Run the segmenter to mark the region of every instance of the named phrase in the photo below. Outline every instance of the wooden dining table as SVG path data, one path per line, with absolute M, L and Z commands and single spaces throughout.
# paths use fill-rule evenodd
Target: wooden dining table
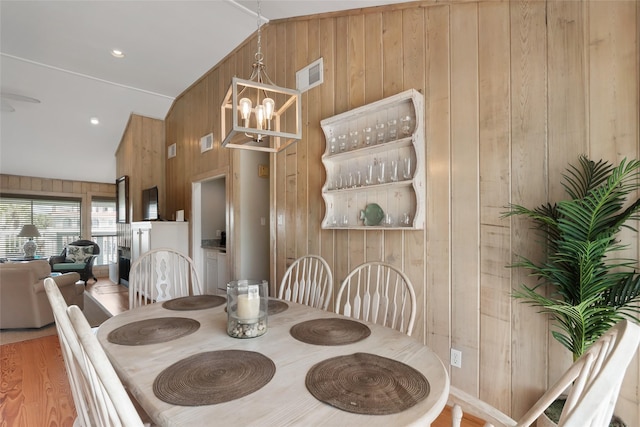
M 272 299 L 275 309 L 269 311 L 267 332 L 255 338 L 232 338 L 227 332 L 226 302 L 213 307 L 191 309 L 194 305 L 176 308 L 166 303 L 154 303 L 127 311 L 110 318 L 99 327 L 97 336 L 123 383 L 155 423 L 160 426 L 195 426 L 208 425 L 231 426 L 397 426 L 413 425 L 429 426 L 446 405 L 449 388 L 449 377 L 443 364 L 436 354 L 416 339 L 392 329 L 291 302 Z M 225 363 L 242 363 L 245 355 L 251 356 L 246 363 L 253 373 L 234 372 L 232 377 L 255 383 L 252 390 L 243 392 L 235 379 L 221 389 L 209 391 L 200 383 L 224 377 L 230 367 L 216 365 L 216 359 L 207 359 L 219 355 L 235 355 Z M 193 366 L 183 364 L 194 358 L 201 359 Z M 208 399 L 230 399 L 212 403 Z M 191 387 L 189 381 L 201 381 Z

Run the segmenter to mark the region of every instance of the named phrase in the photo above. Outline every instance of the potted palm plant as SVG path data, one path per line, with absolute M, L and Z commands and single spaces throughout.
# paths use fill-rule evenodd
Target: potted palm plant
M 511 267 L 523 267 L 540 280 L 533 286 L 522 285 L 513 292 L 513 297 L 540 308 L 541 312 L 550 315 L 553 321 L 552 336 L 571 352 L 575 360 L 610 327 L 625 317 L 639 322 L 640 276 L 636 271 L 637 260 L 620 258 L 615 255 L 627 246 L 616 238 L 623 227 L 635 230 L 627 222 L 640 219 L 640 198 L 634 201 L 640 186 L 640 161 L 624 159 L 617 167 L 603 160 L 595 162 L 581 155 L 578 166 L 570 165 L 563 176 L 562 184 L 569 198 L 553 204 L 548 203 L 533 209 L 511 204 L 505 216 L 524 216 L 532 220 L 540 233 L 546 256 L 540 263 L 521 256 Z

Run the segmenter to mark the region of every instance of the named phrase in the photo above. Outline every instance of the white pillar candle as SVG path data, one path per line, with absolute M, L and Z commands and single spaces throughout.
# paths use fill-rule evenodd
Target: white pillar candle
M 259 289 L 258 286 L 249 286 L 248 293 L 246 294 L 239 294 L 237 304 L 237 312 L 238 318 L 243 320 L 256 319 L 259 317 L 260 301 Z

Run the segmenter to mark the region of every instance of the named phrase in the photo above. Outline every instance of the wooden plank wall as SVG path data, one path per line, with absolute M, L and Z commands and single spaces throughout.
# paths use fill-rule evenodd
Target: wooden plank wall
M 323 255 L 334 270 L 335 288 L 353 267 L 367 260 L 383 260 L 402 267 L 413 281 L 420 304 L 414 336 L 430 345 L 445 362 L 451 346 L 463 351 L 462 369 L 450 368 L 452 383 L 516 416 L 521 414 L 569 362 L 569 355 L 550 338 L 546 319 L 531 308 L 513 301 L 508 294 L 514 285 L 532 282 L 525 272 L 505 268 L 518 253 L 535 259 L 541 257 L 529 225 L 516 218 L 500 218 L 508 202 L 535 206 L 564 196 L 558 180 L 569 162 L 575 162 L 579 154 L 615 161 L 640 157 L 639 137 L 640 5 L 632 1 L 534 1 L 502 2 L 441 0 L 417 2 L 272 22 L 263 29 L 263 49 L 269 75 L 278 85 L 295 87 L 295 71 L 322 56 L 324 60 L 324 84 L 303 94 L 303 140 L 271 159 L 272 218 L 272 285 L 278 282 L 290 261 L 309 252 Z M 321 189 L 325 176 L 321 161 L 325 142 L 318 122 L 322 119 L 402 91 L 413 87 L 425 94 L 427 211 L 427 225 L 424 231 L 380 231 L 320 230 L 320 223 L 324 213 Z M 171 211 L 184 208 L 189 219 L 192 181 L 227 167 L 233 174 L 233 160 L 229 150 L 220 149 L 219 106 L 232 76 L 248 77 L 257 39 L 253 36 L 177 99 L 166 120 L 167 144 L 178 143 L 178 157 L 167 163 L 167 194 Z M 619 401 L 619 411 L 630 425 L 640 425 L 639 397 L 640 363 L 636 360 L 629 372 Z M 213 151 L 199 154 L 198 138 L 213 130 L 216 145 Z M 640 238 L 629 233 L 628 256 L 639 260 Z
M 143 220 L 142 202 L 142 190 L 152 187 L 157 185 L 159 193 L 159 215 L 165 219 L 175 219 L 175 211 L 168 209 L 169 205 L 166 201 L 165 186 L 165 161 L 167 154 L 167 149 L 165 145 L 165 125 L 163 120 L 146 117 L 135 114 L 131 114 L 116 152 L 116 177 L 129 176 L 129 214 L 130 222 Z

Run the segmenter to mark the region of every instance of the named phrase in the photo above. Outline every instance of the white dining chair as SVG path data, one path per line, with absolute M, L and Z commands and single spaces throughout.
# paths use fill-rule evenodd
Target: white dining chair
M 416 299 L 413 286 L 406 274 L 396 267 L 390 264 L 378 261 L 362 263 L 347 275 L 341 285 L 336 300 L 336 313 L 357 319 L 368 321 L 392 328 L 411 336 L 413 330 L 416 312 Z
M 201 282 L 193 261 L 190 257 L 178 251 L 168 248 L 158 248 L 142 254 L 131 266 L 129 277 L 129 308 L 132 309 L 152 302 L 169 300 L 175 298 L 202 294 Z
M 321 256 L 313 255 L 305 255 L 295 260 L 287 269 L 282 279 L 279 289 L 278 298 L 326 310 L 329 305 L 331 297 L 333 285 L 333 276 L 330 268 L 328 264 Z
M 488 404 L 454 387 L 450 387 L 448 405 L 452 406 L 452 427 L 460 427 L 463 412 L 486 421 L 485 427 L 528 426 L 532 425 L 550 404 L 563 394 L 569 392 L 557 427 L 608 427 L 626 370 L 634 356 L 640 341 L 640 326 L 624 319 L 613 327 L 592 345 L 534 405 L 530 410 L 517 421 Z
M 47 277 L 44 282 L 45 290 L 53 311 L 56 326 L 77 415 L 74 426 L 87 427 L 129 426 L 133 427 L 149 425 L 142 422 L 139 411 L 133 403 L 117 376 L 84 315 L 77 306 L 68 307 L 54 280 Z M 87 352 L 85 342 L 89 343 L 93 342 L 92 349 Z M 94 353 L 101 351 L 104 358 L 94 357 Z M 80 336 L 79 329 L 90 338 Z M 76 321 L 72 320 L 71 313 L 75 313 Z M 80 329 L 74 323 L 83 324 Z M 99 365 L 94 365 L 95 361 L 99 361 Z M 147 415 L 143 413 L 144 417 L 148 419 Z
M 50 278 L 45 278 L 44 283 L 45 291 L 53 312 L 55 324 L 63 356 L 64 363 L 72 394 L 72 397 L 76 408 L 77 416 L 74 426 L 87 426 L 91 425 L 91 421 L 89 417 L 87 405 L 84 398 L 83 387 L 81 380 L 83 374 L 79 365 L 75 362 L 80 357 L 81 351 L 79 347 L 79 342 L 74 332 L 66 311 L 67 304 L 54 280 Z

